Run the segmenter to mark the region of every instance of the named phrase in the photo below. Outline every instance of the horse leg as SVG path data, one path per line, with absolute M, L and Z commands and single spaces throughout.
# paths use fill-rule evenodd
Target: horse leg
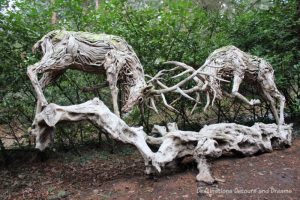
M 121 60 L 122 56 L 121 57 L 122 53 L 120 54 L 119 55 L 118 51 L 112 50 L 106 54 L 105 59 L 104 67 L 106 71 L 106 75 L 108 84 L 111 91 L 112 100 L 114 113 L 119 117 L 120 117 L 120 114 L 118 102 L 118 96 L 119 90 L 117 86 L 118 80 L 118 74 L 120 69 L 124 64 L 124 60 Z
M 270 65 L 264 61 L 262 61 L 260 65 L 260 74 L 258 78 L 260 81 L 260 85 L 266 97 L 270 102 L 272 111 L 278 125 L 280 125 L 284 124 L 284 112 L 285 102 L 285 98 L 278 90 L 275 83 L 274 75 L 274 71 Z M 276 103 L 274 99 L 278 100 L 280 103 L 280 107 L 279 112 L 280 110 L 280 116 L 278 115 L 278 111 L 276 108 Z
M 260 100 L 256 99 L 253 99 L 249 101 L 248 99 L 238 92 L 239 88 L 240 85 L 243 79 L 244 78 L 242 78 L 238 75 L 234 75 L 233 84 L 232 92 L 231 93 L 233 96 L 238 98 L 249 105 L 254 106 L 252 105 L 260 104 Z
M 45 72 L 42 77 L 39 81 L 39 83 L 41 87 L 42 90 L 44 90 L 46 86 L 49 86 L 47 85 L 51 84 L 57 80 L 65 71 L 66 70 L 58 70 L 60 71 L 55 71 Z M 42 111 L 42 106 L 40 100 L 37 100 L 36 113 L 37 114 Z
M 285 123 L 284 118 L 284 112 L 285 102 L 286 100 L 284 96 L 277 90 L 276 94 L 276 98 L 280 101 L 280 115 L 279 124 L 282 125 Z
M 268 101 L 269 101 L 271 105 L 271 109 L 278 125 L 283 125 L 284 123 L 284 113 L 285 101 L 285 97 L 280 93 L 276 87 L 275 86 L 274 90 L 269 90 L 263 89 L 264 96 L 265 96 Z M 274 98 L 278 100 L 280 103 L 279 115 L 275 103 Z
M 39 101 L 40 107 L 43 107 L 47 105 L 48 103 L 43 93 L 42 88 L 38 80 L 37 73 L 38 68 L 40 67 L 39 63 L 35 63 L 37 64 L 32 65 L 27 68 L 27 74 L 30 79 L 35 91 L 36 92 L 38 101 Z
M 286 101 L 284 96 L 280 93 L 276 86 L 273 73 L 268 76 L 267 77 L 266 81 L 264 85 L 268 85 L 269 87 L 269 89 L 267 90 L 270 95 L 271 96 L 276 99 L 280 102 L 280 106 L 279 111 L 280 113 L 279 120 L 277 119 L 277 124 L 279 125 L 283 125 L 284 123 L 284 113 L 285 101 Z M 278 118 L 278 112 L 276 109 L 277 118 Z
M 263 88 L 263 85 L 262 88 L 263 95 L 265 98 L 270 104 L 271 110 L 275 119 L 277 124 L 279 124 L 280 120 L 279 119 L 278 111 L 277 111 L 274 99 L 267 90 Z
M 115 85 L 117 84 L 110 84 L 109 86 L 111 90 L 112 99 L 114 112 L 119 118 L 120 116 L 120 115 L 118 103 L 118 94 L 119 90 L 117 86 Z
M 120 115 L 118 103 L 118 94 L 119 90 L 117 86 L 117 75 L 112 73 L 107 73 L 107 80 L 109 84 L 109 87 L 111 91 L 112 100 L 114 113 L 119 117 L 120 117 Z

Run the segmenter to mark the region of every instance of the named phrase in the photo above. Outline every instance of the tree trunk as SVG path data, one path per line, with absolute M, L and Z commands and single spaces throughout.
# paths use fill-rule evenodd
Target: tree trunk
M 56 24 L 57 20 L 57 14 L 54 10 L 52 13 L 51 22 L 51 24 Z M 51 0 L 51 3 L 52 5 L 55 4 L 55 0 Z
M 99 0 L 95 0 L 95 9 L 98 10 L 99 6 Z
M 297 16 L 299 20 L 300 17 L 300 0 L 298 0 L 297 3 Z
M 297 16 L 296 14 L 297 19 L 295 20 L 300 20 L 300 0 L 297 0 L 297 9 L 296 7 L 297 11 Z M 300 41 L 300 28 L 299 24 L 297 30 L 299 41 Z M 298 47 L 300 50 L 300 42 L 298 43 L 299 44 Z

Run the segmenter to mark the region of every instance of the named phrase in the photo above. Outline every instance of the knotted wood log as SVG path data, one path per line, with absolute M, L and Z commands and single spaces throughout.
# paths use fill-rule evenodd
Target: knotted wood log
M 233 123 L 224 123 L 209 125 L 204 127 L 198 132 L 177 130 L 177 124 L 171 123 L 166 126 L 168 128 L 156 125 L 153 129 L 151 133 L 160 134 L 160 137 L 147 136 L 146 140 L 148 144 L 157 145 L 159 148 L 152 161 L 157 166 L 163 167 L 178 158 L 181 158 L 187 156 L 193 156 L 193 157 L 197 163 L 199 173 L 196 177 L 198 181 L 202 181 L 209 184 L 216 182 L 216 180 L 211 174 L 206 158 L 216 158 L 228 153 L 237 153 L 246 156 L 254 155 L 258 153 L 271 152 L 276 149 L 292 145 L 292 125 L 283 125 L 256 123 L 251 127 L 241 125 Z M 150 169 L 148 173 L 152 172 Z
M 81 104 L 68 106 L 60 106 L 52 103 L 46 106 L 44 110 L 36 115 L 31 132 L 36 138 L 36 148 L 43 150 L 50 144 L 54 137 L 55 125 L 62 121 L 77 121 L 88 120 L 93 122 L 99 126 L 102 130 L 109 134 L 115 139 L 136 146 L 144 159 L 146 168 L 146 173 L 153 173 L 153 168 L 159 172 L 165 165 L 185 156 L 192 156 L 197 163 L 199 173 L 196 180 L 211 184 L 217 180 L 211 174 L 206 158 L 216 158 L 230 152 L 237 153 L 247 156 L 265 152 L 270 152 L 274 149 L 292 145 L 292 125 L 282 125 L 257 123 L 250 127 L 245 126 L 232 123 L 224 123 L 209 125 L 202 128 L 199 132 L 178 130 L 176 123 L 169 123 L 166 127 L 155 125 L 151 133 L 160 136 L 158 137 L 149 136 L 143 131 L 143 127 L 130 127 L 125 122 L 112 112 L 108 108 L 104 103 L 97 98 L 94 99 Z M 158 151 L 154 153 L 147 144 L 155 145 L 159 147 Z
M 62 121 L 71 121 L 73 122 L 85 120 L 89 120 L 93 122 L 99 126 L 102 130 L 109 134 L 115 139 L 136 146 L 139 151 L 143 157 L 145 161 L 145 165 L 148 166 L 154 155 L 154 154 L 148 146 L 145 140 L 146 134 L 143 130 L 143 127 L 130 127 L 121 119 L 117 115 L 110 111 L 106 105 L 102 101 L 95 97 L 94 99 L 81 104 L 68 106 L 60 106 L 52 103 L 46 106 L 44 110 L 36 115 L 33 124 L 33 126 L 30 132 L 36 136 L 36 148 L 43 150 L 48 146 L 54 138 L 55 125 Z

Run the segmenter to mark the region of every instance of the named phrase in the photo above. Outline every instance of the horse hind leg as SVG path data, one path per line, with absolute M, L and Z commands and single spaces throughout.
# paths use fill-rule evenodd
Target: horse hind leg
M 263 72 L 259 78 L 259 79 L 263 80 L 260 83 L 261 88 L 264 94 L 264 95 L 271 104 L 271 108 L 274 116 L 278 125 L 283 125 L 284 123 L 284 112 L 285 102 L 285 98 L 279 91 L 276 86 L 274 77 L 274 73 L 272 69 L 270 70 L 271 69 L 264 71 Z M 274 99 L 278 100 L 280 103 L 279 111 L 280 113 L 278 115 L 278 109 L 276 109 L 276 103 L 274 100 Z
M 266 99 L 270 104 L 271 110 L 275 119 L 277 124 L 279 125 L 280 123 L 280 121 L 277 109 L 275 105 L 275 103 L 274 99 L 269 92 L 263 89 L 262 90 L 263 94 Z
M 285 101 L 286 101 L 284 96 L 277 90 L 277 87 L 276 90 L 275 90 L 270 94 L 280 102 L 279 112 L 280 114 L 279 119 L 279 123 L 277 124 L 282 125 L 285 123 L 284 120 L 284 113 Z
M 280 100 L 280 124 L 284 124 L 285 123 L 284 119 L 284 115 L 285 101 L 286 101 L 285 97 L 281 94 L 279 92 L 280 96 L 279 98 Z

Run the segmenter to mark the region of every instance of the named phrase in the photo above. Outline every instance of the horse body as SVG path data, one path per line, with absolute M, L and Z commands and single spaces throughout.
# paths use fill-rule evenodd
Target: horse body
M 260 103 L 260 99 L 253 99 L 249 100 L 239 92 L 240 85 L 243 81 L 250 85 L 258 86 L 259 91 L 265 99 L 269 102 L 276 121 L 279 125 L 284 124 L 284 114 L 285 98 L 278 90 L 275 83 L 274 71 L 271 65 L 266 60 L 246 53 L 234 46 L 226 46 L 216 50 L 208 56 L 205 62 L 200 68 L 196 70 L 192 67 L 180 62 L 174 61 L 168 61 L 167 64 L 174 64 L 186 70 L 186 71 L 176 76 L 176 78 L 186 73 L 194 73 L 189 77 L 184 80 L 193 79 L 197 84 L 194 88 L 182 91 L 181 93 L 187 94 L 196 92 L 198 99 L 200 91 L 205 91 L 207 96 L 207 103 L 204 110 L 210 105 L 210 95 L 213 95 L 212 105 L 215 99 L 222 99 L 224 95 L 231 97 L 237 98 L 247 104 L 252 106 Z M 221 83 L 225 82 L 223 81 L 232 83 L 231 93 L 227 93 L 222 87 Z M 181 83 L 167 89 L 164 91 L 170 91 L 177 88 L 181 85 Z M 280 101 L 279 114 L 277 109 L 275 100 Z M 194 105 L 193 111 L 194 109 L 197 104 Z
M 48 103 L 42 91 L 46 86 L 56 80 L 68 69 L 74 69 L 90 73 L 101 74 L 106 74 L 108 84 L 111 90 L 113 105 L 115 114 L 120 115 L 117 101 L 118 95 L 118 91 L 117 82 L 121 83 L 125 92 L 125 103 L 124 107 L 126 111 L 131 110 L 133 105 L 137 103 L 139 98 L 142 94 L 142 90 L 146 85 L 144 78 L 144 70 L 136 54 L 133 49 L 125 40 L 118 36 L 103 34 L 96 34 L 84 32 L 75 32 L 59 30 L 55 30 L 47 34 L 33 46 L 33 51 L 42 50 L 43 56 L 40 62 L 28 67 L 28 75 L 33 85 L 38 97 L 38 101 L 37 112 L 40 112 L 43 106 L 47 105 Z M 36 74 L 43 73 L 43 76 L 39 81 Z

